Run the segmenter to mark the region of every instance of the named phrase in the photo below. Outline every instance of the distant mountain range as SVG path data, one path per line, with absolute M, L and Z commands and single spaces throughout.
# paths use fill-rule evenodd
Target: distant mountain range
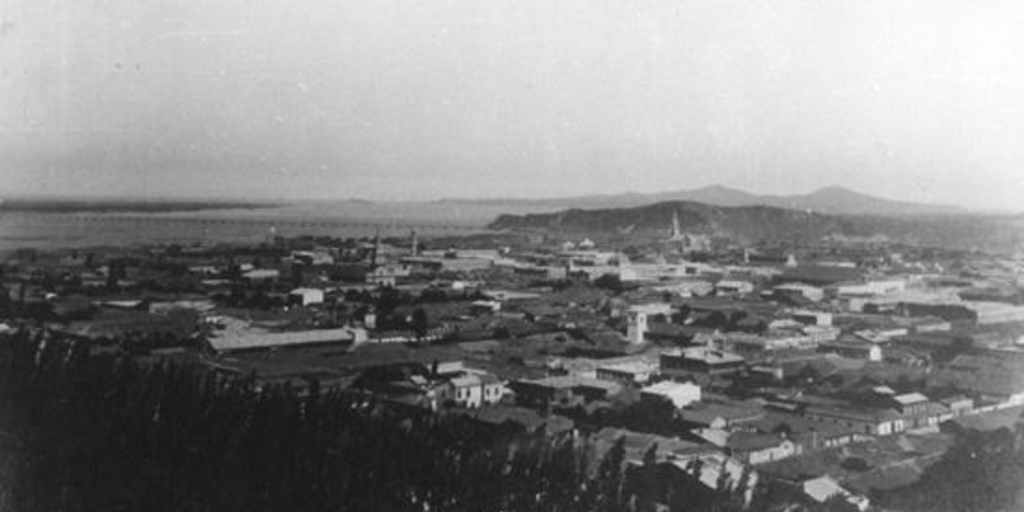
M 589 236 L 626 236 L 668 237 L 673 216 L 677 216 L 682 230 L 691 233 L 724 236 L 747 243 L 782 241 L 814 242 L 825 238 L 886 240 L 926 246 L 990 250 L 1003 252 L 1012 251 L 1024 242 L 1024 216 L 948 215 L 844 215 L 770 206 L 718 206 L 689 201 L 667 201 L 643 206 L 624 208 L 582 209 L 575 208 L 556 212 L 500 215 L 489 227 L 496 230 L 540 231 L 576 237 Z
M 927 204 L 893 200 L 869 195 L 838 186 L 825 187 L 808 194 L 792 195 L 760 195 L 720 185 L 713 185 L 707 187 L 647 194 L 633 193 L 582 196 L 542 199 L 446 199 L 438 202 L 454 205 L 470 205 L 483 204 L 506 207 L 512 213 L 541 210 L 577 208 L 619 208 L 640 206 L 669 201 L 688 201 L 718 206 L 767 206 L 824 213 L 852 215 L 926 215 L 967 213 L 965 209 L 956 206 Z

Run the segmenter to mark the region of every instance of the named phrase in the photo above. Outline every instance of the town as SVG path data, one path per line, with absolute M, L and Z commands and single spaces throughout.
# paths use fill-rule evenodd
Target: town
M 248 379 L 256 391 L 287 388 L 302 396 L 329 392 L 379 401 L 393 410 L 464 419 L 492 431 L 567 440 L 592 446 L 588 472 L 595 474 L 613 446 L 620 445 L 626 474 L 655 469 L 658 483 L 649 489 L 653 510 L 675 510 L 669 489 L 685 486 L 693 495 L 733 492 L 743 507 L 759 502 L 770 488 L 773 500 L 795 510 L 834 505 L 851 510 L 886 510 L 948 453 L 960 432 L 1020 431 L 1024 397 L 1024 256 L 911 245 L 876 239 L 826 239 L 816 243 L 744 243 L 711 233 L 686 232 L 674 212 L 657 234 L 575 238 L 528 230 L 505 230 L 455 236 L 376 236 L 359 238 L 269 235 L 259 244 L 197 244 L 14 251 L 2 266 L 0 336 L 85 346 L 89 354 L 114 354 L 153 367 L 171 362 L 228 379 Z

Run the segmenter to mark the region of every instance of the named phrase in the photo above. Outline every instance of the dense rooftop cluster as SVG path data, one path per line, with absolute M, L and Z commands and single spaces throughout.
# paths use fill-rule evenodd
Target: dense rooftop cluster
M 759 499 L 757 489 L 770 488 L 776 501 L 813 508 L 827 502 L 864 510 L 917 482 L 954 444 L 955 432 L 1013 427 L 1024 408 L 1024 259 L 859 240 L 786 247 L 778 243 L 746 247 L 707 235 L 679 233 L 678 222 L 669 238 L 637 241 L 555 239 L 535 233 L 420 240 L 416 237 L 385 239 L 277 238 L 255 246 L 100 248 L 47 252 L 21 250 L 6 259 L 0 279 L 0 337 L 28 333 L 40 340 L 82 343 L 91 354 L 118 354 L 149 366 L 171 361 L 218 375 L 252 379 L 256 390 L 285 386 L 303 396 L 313 388 L 378 400 L 397 408 L 593 445 L 590 473 L 599 473 L 604 453 L 622 439 L 622 465 L 654 480 L 644 501 L 671 507 L 670 488 L 738 491 L 745 505 Z

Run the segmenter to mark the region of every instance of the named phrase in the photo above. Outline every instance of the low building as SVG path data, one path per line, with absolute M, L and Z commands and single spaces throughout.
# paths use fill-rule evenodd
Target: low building
M 871 504 L 867 497 L 855 494 L 842 487 L 838 481 L 827 475 L 814 478 L 804 481 L 800 486 L 803 493 L 816 503 L 824 503 L 837 496 L 841 496 L 845 501 L 858 510 L 863 511 L 867 510 Z
M 579 377 L 561 376 L 530 380 L 520 380 L 511 382 L 509 386 L 515 393 L 517 402 L 525 406 L 545 409 L 552 406 L 567 407 L 595 400 L 604 400 L 620 392 L 622 388 L 620 384 L 602 380 Z
M 294 289 L 289 292 L 289 302 L 302 306 L 306 306 L 323 303 L 325 297 L 324 290 L 313 288 L 302 287 Z
M 410 276 L 411 272 L 410 267 L 403 265 L 390 264 L 386 265 L 381 265 L 374 268 L 366 274 L 366 283 L 382 287 L 392 287 L 396 286 L 400 278 L 404 278 Z
M 882 436 L 898 433 L 906 430 L 906 424 L 897 412 L 886 409 L 871 409 L 845 404 L 836 404 L 834 405 L 811 405 L 804 410 L 804 416 L 811 420 L 841 425 L 860 433 Z
M 829 290 L 837 297 L 870 297 L 892 295 L 897 295 L 906 291 L 906 280 L 894 278 L 892 279 L 872 279 L 855 282 L 837 284 Z
M 1024 322 L 1024 306 L 1020 306 L 997 302 L 985 302 L 969 301 L 964 303 L 965 307 L 969 310 L 975 313 L 977 323 L 981 325 L 988 325 L 1006 323 L 1015 323 Z
M 656 384 L 646 387 L 641 390 L 641 400 L 654 402 L 665 401 L 672 403 L 675 408 L 682 408 L 701 400 L 701 389 L 699 385 L 691 382 L 681 382 L 663 381 Z
M 754 285 L 748 281 L 732 280 L 723 280 L 716 283 L 715 288 L 716 294 L 720 296 L 727 296 L 744 295 L 752 293 L 754 290 Z
M 974 407 L 974 400 L 964 395 L 955 395 L 939 399 L 938 402 L 942 404 L 948 408 L 952 417 L 957 418 L 966 414 L 970 414 Z
M 636 360 L 634 361 L 628 361 L 612 364 L 598 366 L 596 370 L 596 378 L 602 380 L 617 382 L 624 385 L 643 385 L 650 381 L 651 377 L 659 372 L 658 361 L 642 360 Z
M 823 300 L 825 295 L 823 288 L 795 282 L 791 283 L 781 284 L 774 287 L 773 291 L 778 295 L 800 296 L 809 301 L 816 302 Z
M 218 353 L 256 350 L 267 350 L 324 345 L 349 345 L 365 342 L 368 338 L 365 329 L 349 327 L 334 329 L 275 332 L 268 332 L 256 330 L 233 330 L 219 331 L 208 339 L 209 346 Z
M 832 326 L 833 322 L 833 317 L 832 313 L 820 311 L 804 310 L 793 311 L 791 316 L 796 321 L 806 325 L 823 326 Z
M 736 428 L 741 425 L 749 424 L 763 418 L 766 413 L 763 409 L 746 404 L 738 403 L 697 402 L 679 411 L 679 416 L 682 421 L 696 428 L 704 429 L 723 430 Z
M 252 269 L 242 274 L 242 278 L 252 283 L 275 281 L 280 277 L 280 271 L 276 269 Z
M 821 343 L 819 348 L 822 352 L 829 353 L 833 353 L 847 358 L 877 362 L 883 360 L 883 355 L 881 347 L 877 344 L 856 336 L 842 336 L 838 339 L 830 342 Z
M 799 446 L 792 441 L 778 434 L 739 431 L 730 433 L 722 446 L 726 454 L 739 461 L 753 465 L 763 464 L 792 457 L 799 454 Z
M 733 373 L 741 370 L 746 365 L 743 357 L 736 354 L 707 347 L 690 347 L 683 349 L 679 349 L 663 353 L 660 360 L 660 370 L 663 375 L 675 378 L 686 377 L 691 374 L 718 374 Z

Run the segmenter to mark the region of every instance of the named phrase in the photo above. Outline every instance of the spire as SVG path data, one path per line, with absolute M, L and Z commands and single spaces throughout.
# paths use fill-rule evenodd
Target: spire
M 411 244 L 410 255 L 415 257 L 418 253 L 418 240 L 417 233 L 414 229 L 411 232 Z
M 679 221 L 678 214 L 677 210 L 674 210 L 673 213 L 672 223 L 672 227 L 671 240 L 677 240 L 681 239 L 681 233 Z

